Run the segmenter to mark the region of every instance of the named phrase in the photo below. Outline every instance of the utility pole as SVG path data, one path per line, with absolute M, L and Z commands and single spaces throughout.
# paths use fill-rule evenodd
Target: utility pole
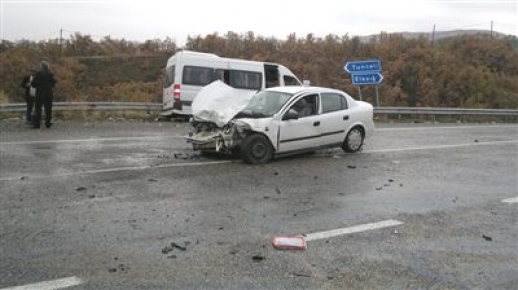
M 433 26 L 432 38 L 431 41 L 433 46 L 434 46 L 435 32 L 435 23 Z
M 63 30 L 61 27 L 60 32 L 59 47 L 59 55 L 61 58 L 62 54 L 62 34 Z
M 491 21 L 491 33 L 490 36 L 491 34 L 491 39 L 493 39 L 493 21 Z

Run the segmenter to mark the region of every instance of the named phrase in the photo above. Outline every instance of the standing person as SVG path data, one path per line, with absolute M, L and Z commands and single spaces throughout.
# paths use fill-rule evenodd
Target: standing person
M 33 125 L 35 129 L 40 128 L 42 105 L 43 105 L 45 112 L 45 124 L 46 128 L 50 128 L 52 124 L 52 113 L 53 93 L 53 89 L 56 83 L 54 76 L 50 69 L 48 62 L 42 61 L 40 66 L 40 70 L 36 72 L 32 82 L 32 86 L 36 88 L 35 108 L 36 114 L 33 120 Z
M 31 83 L 34 77 L 36 72 L 35 70 L 31 70 L 31 71 L 30 75 L 25 76 L 22 81 L 21 86 L 24 90 L 25 94 L 25 98 L 27 106 L 26 111 L 26 124 L 32 124 L 32 112 L 35 100 L 35 90 L 32 86 L 31 88 Z

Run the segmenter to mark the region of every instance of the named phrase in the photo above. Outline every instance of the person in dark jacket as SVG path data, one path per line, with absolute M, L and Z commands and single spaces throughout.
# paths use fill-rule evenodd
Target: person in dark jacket
M 41 118 L 43 105 L 45 112 L 45 124 L 46 128 L 50 128 L 52 124 L 52 115 L 53 93 L 53 89 L 56 83 L 54 76 L 50 69 L 48 62 L 42 61 L 40 66 L 40 70 L 36 72 L 32 82 L 32 87 L 36 88 L 35 109 L 36 112 L 35 117 L 33 120 L 33 124 L 34 128 L 40 128 Z
M 21 86 L 24 90 L 25 94 L 25 98 L 27 106 L 26 111 L 26 124 L 32 124 L 32 113 L 35 100 L 35 90 L 32 90 L 34 92 L 31 94 L 31 83 L 34 77 L 36 72 L 35 70 L 31 70 L 31 71 L 30 75 L 25 76 L 22 81 Z

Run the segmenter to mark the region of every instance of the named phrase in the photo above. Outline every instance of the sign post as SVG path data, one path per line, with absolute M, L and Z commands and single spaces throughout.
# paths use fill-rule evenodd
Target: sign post
M 347 62 L 344 67 L 344 70 L 351 75 L 352 84 L 358 86 L 360 100 L 362 100 L 361 89 L 361 85 L 375 85 L 376 101 L 376 106 L 379 106 L 378 85 L 382 82 L 383 78 L 381 71 L 381 60 L 369 60 L 367 61 L 361 61 Z

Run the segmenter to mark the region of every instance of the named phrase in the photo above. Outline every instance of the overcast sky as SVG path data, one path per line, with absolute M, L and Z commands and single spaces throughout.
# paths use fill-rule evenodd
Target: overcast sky
M 256 36 L 273 37 L 284 39 L 291 33 L 296 33 L 300 38 L 311 32 L 317 36 L 324 36 L 330 34 L 342 35 L 347 34 L 351 36 L 376 34 L 381 31 L 392 32 L 415 32 L 432 31 L 435 23 L 437 31 L 460 29 L 490 29 L 493 20 L 493 30 L 507 34 L 518 35 L 518 0 L 316 0 L 171 0 L 32 0 L 0 0 L 0 38 L 12 41 L 24 39 L 39 40 L 59 37 L 59 31 L 63 28 L 63 37 L 67 37 L 75 32 L 91 36 L 97 40 L 108 35 L 112 38 L 141 41 L 150 39 L 170 37 L 180 45 L 184 44 L 188 35 L 193 36 L 210 34 L 216 32 L 223 35 L 230 31 L 237 33 L 254 32 Z

